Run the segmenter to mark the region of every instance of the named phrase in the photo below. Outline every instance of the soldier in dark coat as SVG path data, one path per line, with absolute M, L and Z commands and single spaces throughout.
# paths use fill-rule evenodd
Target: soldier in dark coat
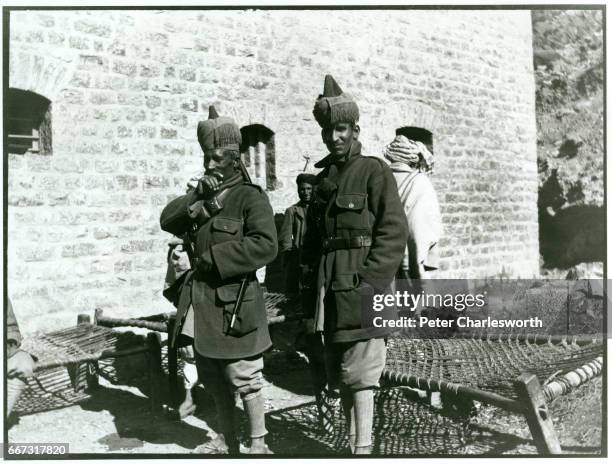
M 373 415 L 373 389 L 377 387 L 386 359 L 385 337 L 390 329 L 374 327 L 373 322 L 362 316 L 362 296 L 364 292 L 379 292 L 391 285 L 403 255 L 407 236 L 407 224 L 392 172 L 381 159 L 361 155 L 358 124 L 359 110 L 352 98 L 341 90 L 331 76 L 325 78 L 324 93 L 317 99 L 313 113 L 322 130 L 322 138 L 330 154 L 315 165 L 323 170 L 319 174 L 313 202 L 309 210 L 303 260 L 317 269 L 315 287 L 311 302 L 314 330 L 323 334 L 328 383 L 330 388 L 339 387 L 344 411 L 350 425 L 349 441 L 355 454 L 371 453 L 371 439 Z
M 213 395 L 223 436 L 214 444 L 220 451 L 239 452 L 239 443 L 233 418 L 234 392 L 240 393 L 249 422 L 252 453 L 269 453 L 265 440 L 264 400 L 261 393 L 263 361 L 262 355 L 271 345 L 262 290 L 255 276 L 255 271 L 274 260 L 277 252 L 277 238 L 272 208 L 266 195 L 259 187 L 245 181 L 241 169 L 239 146 L 241 142 L 240 130 L 232 119 L 219 117 L 211 106 L 208 120 L 198 123 L 198 140 L 203 150 L 206 174 L 199 182 L 197 189 L 170 202 L 163 210 L 160 221 L 162 229 L 174 235 L 186 237 L 190 249 L 191 269 L 185 278 L 178 302 L 176 331 L 172 334 L 171 344 L 178 343 L 189 307 L 193 307 L 194 329 L 194 346 L 199 378 Z M 239 290 L 244 280 L 246 285 L 243 301 L 238 313 L 233 317 Z

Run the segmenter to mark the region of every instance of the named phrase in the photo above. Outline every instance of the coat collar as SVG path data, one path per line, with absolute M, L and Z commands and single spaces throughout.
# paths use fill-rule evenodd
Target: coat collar
M 297 204 L 295 210 L 295 214 L 302 219 L 304 219 L 305 216 L 304 211 L 305 213 L 305 208 L 303 205 L 299 204 Z
M 361 154 L 361 150 L 362 146 L 358 140 L 355 140 L 351 145 L 348 155 L 346 159 L 347 161 L 352 158 Z M 335 158 L 332 154 L 328 154 L 326 157 L 319 161 L 314 165 L 317 168 L 325 168 L 335 163 Z

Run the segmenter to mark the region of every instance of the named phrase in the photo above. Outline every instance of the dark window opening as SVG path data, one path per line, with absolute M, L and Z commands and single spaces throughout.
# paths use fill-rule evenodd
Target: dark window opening
M 425 144 L 429 151 L 433 153 L 433 134 L 427 129 L 421 127 L 415 126 L 404 126 L 396 129 L 396 135 L 403 135 L 412 140 L 420 141 Z
M 14 154 L 37 153 L 49 156 L 52 152 L 51 115 L 51 102 L 44 97 L 32 92 L 10 88 L 8 92 L 6 130 L 8 152 Z
M 268 190 L 273 190 L 276 188 L 275 155 L 275 151 L 274 132 L 265 126 L 258 124 L 241 127 L 242 142 L 241 151 L 242 159 L 253 182 Z

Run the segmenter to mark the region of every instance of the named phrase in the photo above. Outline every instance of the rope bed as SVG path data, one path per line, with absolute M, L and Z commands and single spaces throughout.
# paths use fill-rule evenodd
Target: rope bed
M 80 322 L 77 326 L 37 335 L 23 340 L 22 348 L 37 358 L 34 377 L 27 380 L 27 385 L 15 406 L 15 410 L 22 414 L 27 414 L 65 407 L 87 399 L 91 396 L 84 389 L 91 381 L 93 376 L 97 375 L 95 363 L 100 360 L 139 354 L 149 355 L 157 350 L 149 338 L 129 332 L 118 332 L 106 327 Z M 80 315 L 79 320 L 87 320 Z
M 77 326 L 39 335 L 33 338 L 25 339 L 23 343 L 23 348 L 38 358 L 36 372 L 47 369 L 79 363 L 96 361 L 110 354 L 114 356 L 144 351 L 144 338 L 129 332 L 123 333 L 118 333 L 106 327 L 88 324 L 81 324 Z
M 493 392 L 514 399 L 518 398 L 514 382 L 519 375 L 526 372 L 534 373 L 542 381 L 552 380 L 599 359 L 598 363 L 592 369 L 591 377 L 601 372 L 603 348 L 602 342 L 587 338 L 565 337 L 523 336 L 513 335 L 473 339 L 417 339 L 391 338 L 388 343 L 387 362 L 383 377 L 395 383 L 431 390 L 433 383 L 440 384 L 435 387 L 446 386 L 450 391 L 460 385 Z M 553 391 L 549 391 L 549 401 L 555 396 Z

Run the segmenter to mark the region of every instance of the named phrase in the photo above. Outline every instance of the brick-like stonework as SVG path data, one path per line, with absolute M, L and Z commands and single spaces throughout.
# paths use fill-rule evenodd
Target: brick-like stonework
M 341 86 L 356 97 L 361 110 L 362 140 L 367 153 L 375 155 L 393 138 L 395 127 L 418 124 L 434 130 L 436 169 L 433 179 L 443 208 L 444 231 L 440 277 L 492 276 L 501 273 L 530 277 L 538 273 L 536 144 L 530 13 L 526 11 L 247 11 L 150 11 L 11 11 L 10 16 L 10 86 L 39 93 L 52 101 L 53 155 L 9 155 L 8 290 L 25 331 L 75 324 L 77 312 L 92 312 L 96 306 L 118 315 L 145 314 L 173 309 L 161 296 L 168 236 L 158 228 L 159 213 L 168 200 L 183 191 L 187 179 L 201 170 L 202 157 L 195 137 L 197 121 L 205 117 L 208 104 L 217 104 L 221 113 L 235 117 L 240 125 L 262 124 L 274 131 L 279 189 L 269 194 L 276 213 L 297 200 L 293 180 L 303 167 L 306 153 L 315 161 L 325 154 L 311 110 L 326 73 L 334 74 Z

